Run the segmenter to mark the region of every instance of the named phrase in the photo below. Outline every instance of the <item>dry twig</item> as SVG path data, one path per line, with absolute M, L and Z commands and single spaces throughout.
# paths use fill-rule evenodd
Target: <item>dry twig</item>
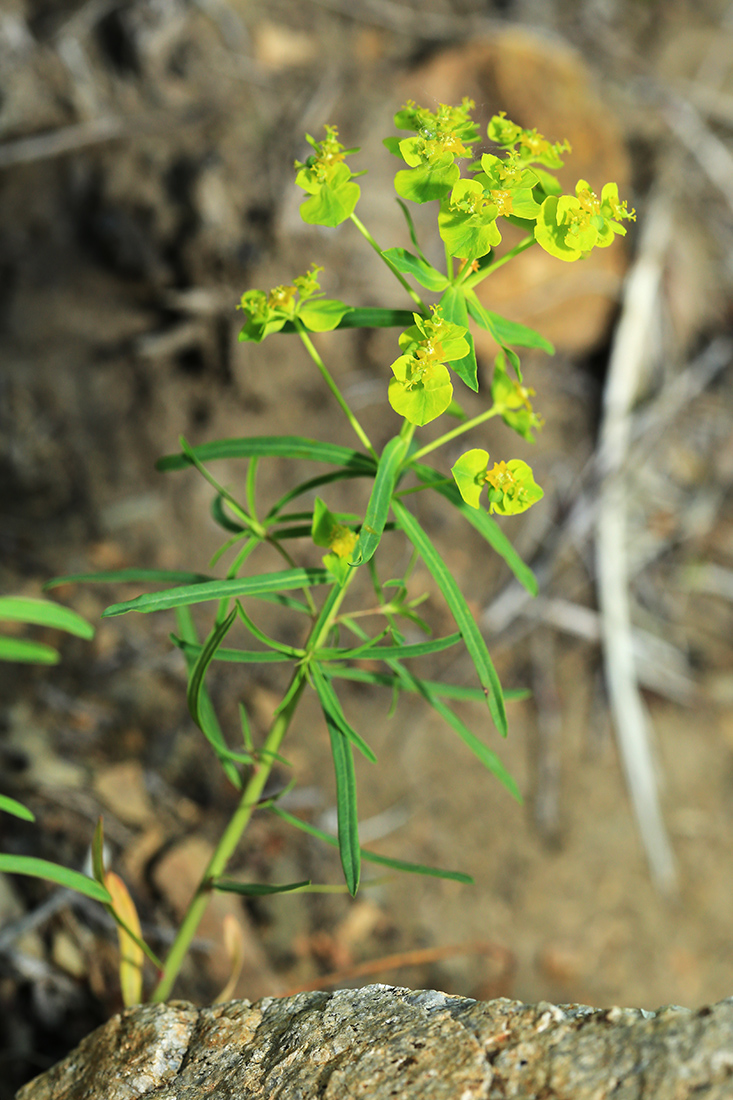
M 659 196 L 651 201 L 637 259 L 626 281 L 621 318 L 615 334 L 604 397 L 599 453 L 603 473 L 596 526 L 596 569 L 605 667 L 610 703 L 629 791 L 653 878 L 658 887 L 669 894 L 675 890 L 677 878 L 675 859 L 662 817 L 647 714 L 640 694 L 633 653 L 627 554 L 627 487 L 622 471 L 631 440 L 631 410 L 638 393 L 640 377 L 649 357 L 648 336 L 657 312 L 665 256 L 672 234 L 672 218 L 667 199 Z

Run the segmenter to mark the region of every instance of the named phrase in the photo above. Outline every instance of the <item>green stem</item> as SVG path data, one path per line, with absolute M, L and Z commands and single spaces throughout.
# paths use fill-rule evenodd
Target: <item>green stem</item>
M 534 236 L 529 235 L 500 259 L 467 277 L 465 280 L 461 280 L 461 285 L 465 287 L 473 287 L 477 285 L 489 275 L 536 242 Z
M 430 315 L 430 310 L 420 297 L 418 293 L 412 288 L 403 275 L 385 255 L 383 251 L 366 227 L 353 212 L 350 217 L 355 226 L 388 267 L 392 273 L 398 280 L 413 300 L 418 306 L 422 314 L 426 317 Z
M 296 329 L 307 350 L 320 372 L 327 386 L 335 398 L 362 444 L 374 459 L 378 461 L 378 456 L 367 435 L 345 400 L 311 340 L 301 321 L 296 317 L 294 323 Z
M 253 769 L 236 809 L 209 862 L 185 914 L 164 964 L 161 976 L 150 998 L 151 1003 L 159 1003 L 168 999 L 183 962 L 195 936 L 211 895 L 213 882 L 223 875 L 260 800 L 281 745 L 307 682 L 307 663 L 301 663 L 295 670 L 285 697 L 287 701 L 276 714 L 259 754 L 259 762 Z M 357 571 L 353 570 L 347 575 L 344 585 L 327 600 L 327 614 L 322 612 L 312 629 L 306 648 L 307 654 L 315 652 L 327 638 L 347 589 Z
M 493 405 L 490 409 L 446 433 L 433 442 L 423 447 L 408 458 L 405 463 L 406 466 L 412 465 L 426 455 L 442 446 L 446 443 L 477 426 L 500 413 L 499 407 Z

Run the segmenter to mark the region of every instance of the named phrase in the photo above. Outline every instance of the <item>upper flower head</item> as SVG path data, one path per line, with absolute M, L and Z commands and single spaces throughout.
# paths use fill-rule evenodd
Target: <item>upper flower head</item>
M 578 180 L 575 195 L 548 196 L 543 202 L 535 230 L 535 239 L 545 250 L 563 260 L 572 261 L 586 255 L 595 247 L 607 247 L 612 243 L 615 234 L 625 235 L 626 231 L 620 220 L 635 220 L 635 212 L 628 210 L 626 203 L 619 200 L 617 184 L 613 183 L 604 184 L 600 199 L 585 180 Z

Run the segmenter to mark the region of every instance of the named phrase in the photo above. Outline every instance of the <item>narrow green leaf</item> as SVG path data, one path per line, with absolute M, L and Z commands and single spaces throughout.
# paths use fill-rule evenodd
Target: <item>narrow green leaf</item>
M 32 811 L 21 803 L 11 797 L 0 794 L 0 810 L 8 813 L 18 818 L 31 822 L 35 821 L 35 816 Z
M 72 610 L 56 603 L 38 598 L 10 596 L 0 597 L 0 620 L 13 620 L 56 628 L 86 639 L 91 639 L 94 635 L 94 627 Z
M 41 878 L 84 895 L 105 904 L 111 903 L 111 896 L 105 887 L 86 875 L 39 858 L 0 853 L 0 872 L 24 875 Z
M 469 876 L 459 872 L 448 871 L 428 866 L 385 857 L 362 848 L 360 852 L 364 861 L 387 866 L 405 872 L 432 876 L 468 884 L 472 884 L 474 880 Z M 296 828 L 334 847 L 339 846 L 336 838 L 273 804 L 269 808 L 278 816 Z
M 486 309 L 482 305 L 473 289 L 466 289 L 465 295 L 469 312 L 474 319 L 480 326 L 489 331 L 500 346 L 513 345 L 544 350 L 551 355 L 555 354 L 555 349 L 552 343 L 536 331 L 518 322 L 512 321 Z
M 343 712 L 337 694 L 317 663 L 312 663 L 310 668 L 313 684 L 319 698 L 329 729 L 333 726 L 348 740 L 352 742 L 371 763 L 376 763 L 377 759 L 373 751 L 360 735 L 353 728 L 348 722 Z
M 421 285 L 434 292 L 442 291 L 450 285 L 447 276 L 435 268 L 424 259 L 417 256 L 402 248 L 389 248 L 381 253 L 400 272 L 412 275 Z
M 199 692 L 198 710 L 201 720 L 200 727 L 221 765 L 227 777 L 236 789 L 241 790 L 242 780 L 234 763 L 249 763 L 247 755 L 243 753 L 243 758 L 229 749 L 226 742 L 208 692 L 202 682 Z M 196 658 L 184 649 L 184 655 L 190 676 L 198 661 L 203 647 L 198 647 L 198 637 L 189 606 L 176 608 L 176 617 L 178 628 L 184 642 L 191 646 L 196 646 L 198 650 Z
M 394 658 L 405 659 L 422 656 L 442 651 L 461 641 L 462 635 L 458 632 L 445 637 L 429 641 L 404 645 L 388 646 L 378 645 L 379 639 L 374 639 L 372 644 L 368 644 L 352 649 L 320 649 L 315 656 L 320 660 L 352 660 L 367 656 L 371 659 L 389 660 Z
M 45 644 L 26 639 L 0 636 L 0 660 L 23 663 L 31 663 L 48 665 L 57 664 L 60 659 L 60 653 L 52 647 Z
M 43 588 L 47 590 L 66 584 L 75 583 L 104 583 L 108 584 L 136 582 L 141 583 L 197 583 L 213 580 L 209 575 L 186 571 L 136 568 L 130 568 L 112 571 L 104 571 L 93 573 L 81 573 L 54 578 L 44 583 Z
M 284 590 L 330 583 L 332 579 L 326 569 L 317 568 L 298 568 L 289 570 L 272 572 L 253 577 L 210 581 L 142 595 L 134 599 L 109 606 L 103 613 L 101 617 L 111 617 L 131 611 L 146 613 L 213 600 L 227 599 L 238 596 L 263 597 L 276 594 Z
M 246 883 L 226 878 L 220 878 L 212 881 L 211 885 L 214 890 L 221 892 L 228 892 L 250 897 L 258 897 L 289 892 L 301 889 L 311 885 L 311 879 L 287 884 L 278 885 Z
M 324 711 L 329 732 L 336 784 L 339 853 L 346 883 L 352 897 L 357 894 L 360 877 L 360 851 L 358 835 L 358 817 L 356 783 L 351 745 L 342 732 L 329 717 L 328 713 Z
M 352 309 L 349 313 L 345 314 L 337 326 L 337 329 L 368 328 L 385 328 L 390 327 L 405 328 L 414 322 L 410 311 L 366 307 Z M 284 333 L 295 333 L 297 330 L 292 322 L 287 322 L 280 331 Z
M 237 609 L 235 606 L 228 616 L 213 629 L 201 650 L 190 673 L 187 694 L 187 705 L 192 718 L 201 728 L 201 693 L 206 672 L 224 638 L 233 624 L 237 616 Z
M 297 436 L 261 436 L 256 437 L 232 438 L 214 441 L 192 448 L 192 452 L 200 462 L 232 458 L 273 457 L 283 457 L 327 463 L 348 468 L 374 468 L 374 462 L 370 457 L 350 448 Z M 182 469 L 192 465 L 191 459 L 183 453 L 163 456 L 156 462 L 156 468 L 162 471 Z M 413 320 L 409 313 L 409 323 Z
M 447 481 L 439 471 L 425 465 L 415 464 L 411 468 L 422 483 L 432 485 L 440 494 L 450 501 L 504 560 L 516 578 L 532 596 L 537 596 L 538 586 L 533 572 L 523 561 L 494 518 L 489 515 L 485 510 L 472 508 L 464 502 L 455 484 Z
M 444 318 L 449 322 L 463 326 L 466 330 L 466 339 L 469 345 L 469 352 L 463 359 L 450 362 L 450 367 L 473 392 L 478 392 L 477 364 L 473 338 L 469 330 L 469 323 L 467 307 L 464 292 L 459 288 L 451 286 L 443 294 L 440 301 Z
M 463 884 L 472 885 L 474 881 L 473 877 L 464 873 L 445 870 L 421 864 L 414 863 L 366 852 L 362 849 L 362 856 L 364 860 L 379 865 L 386 866 L 398 871 L 434 877 L 458 882 Z
M 105 872 L 104 859 L 104 834 L 103 817 L 99 815 L 93 836 L 91 847 L 91 852 L 93 875 L 96 880 L 99 884 L 104 885 Z
M 373 463 L 370 467 L 338 470 L 332 473 L 313 478 L 297 485 L 286 493 L 271 508 L 264 519 L 267 524 L 271 523 L 281 510 L 298 497 L 309 493 L 325 484 L 330 484 L 338 481 L 373 476 L 375 467 Z
M 495 723 L 503 736 L 507 735 L 507 722 L 501 685 L 484 640 L 472 616 L 465 599 L 448 568 L 417 520 L 399 500 L 393 500 L 393 509 L 397 522 L 420 554 L 439 587 L 456 621 L 486 694 L 488 705 Z
M 354 558 L 351 564 L 357 566 L 369 561 L 373 557 L 382 535 L 389 511 L 390 505 L 400 468 L 407 450 L 408 441 L 399 435 L 392 438 L 386 445 L 380 457 L 365 517 L 354 552 Z
M 226 661 L 232 663 L 281 663 L 292 659 L 288 654 L 281 652 L 266 650 L 251 651 L 219 647 L 212 659 L 219 661 Z M 200 643 L 192 644 L 172 634 L 169 637 L 173 644 L 187 655 L 196 660 L 204 647 Z
M 395 687 L 410 691 L 417 691 L 415 687 L 405 684 L 401 677 L 391 674 L 350 667 L 340 664 L 328 665 L 328 676 L 363 683 L 367 683 L 394 689 Z M 436 696 L 470 702 L 486 703 L 486 695 L 483 689 L 437 681 L 423 681 Z M 530 697 L 530 692 L 526 689 L 510 689 L 503 692 L 505 701 L 519 701 Z
M 430 688 L 427 683 L 406 670 L 401 670 L 402 674 L 434 709 L 447 722 L 484 766 L 506 787 L 515 799 L 522 805 L 523 800 L 515 780 L 502 763 L 497 754 L 487 747 L 466 725 Z
M 215 522 L 225 530 L 239 534 L 245 533 L 246 529 L 239 523 L 231 519 L 226 513 L 224 506 L 224 499 L 221 494 L 217 494 L 213 499 L 211 505 L 211 514 Z
M 418 241 L 416 231 L 412 217 L 408 207 L 399 197 L 396 200 L 401 209 L 406 221 L 410 238 L 418 256 L 426 263 L 428 262 L 421 249 Z M 396 155 L 401 155 L 398 150 Z
M 523 800 L 515 779 L 505 767 L 496 753 L 489 749 L 441 699 L 429 692 L 429 702 L 433 707 L 447 722 L 484 766 L 501 782 L 515 799 L 522 805 Z

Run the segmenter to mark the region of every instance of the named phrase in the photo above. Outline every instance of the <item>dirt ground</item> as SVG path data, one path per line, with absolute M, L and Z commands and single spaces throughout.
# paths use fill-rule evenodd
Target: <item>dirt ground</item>
M 557 356 L 527 355 L 524 366 L 547 424 L 533 447 L 494 423 L 470 439 L 496 456 L 526 458 L 546 491 L 541 505 L 502 525 L 540 579 L 540 598 L 530 607 L 477 536 L 427 501 L 419 512 L 471 600 L 506 688 L 529 687 L 531 697 L 509 704 L 510 736 L 503 744 L 480 706 L 460 712 L 501 756 L 526 797 L 520 807 L 431 713 L 354 687 L 342 693 L 346 711 L 377 752 L 379 766 L 358 765 L 362 838 L 382 853 L 469 872 L 474 887 L 413 876 L 380 878 L 353 901 L 339 894 L 296 895 L 247 903 L 220 895 L 174 993 L 201 1003 L 217 997 L 230 970 L 221 935 L 226 913 L 234 915 L 247 951 L 236 997 L 286 992 L 357 964 L 421 949 L 424 961 L 351 979 L 440 988 L 453 993 L 609 1005 L 698 1005 L 733 993 L 733 559 L 731 318 L 733 32 L 724 3 L 603 0 L 389 2 L 202 0 L 10 0 L 0 13 L 0 591 L 36 594 L 49 576 L 138 565 L 203 570 L 218 544 L 207 485 L 193 472 L 161 475 L 153 463 L 179 441 L 289 432 L 354 445 L 294 336 L 241 345 L 236 305 L 243 290 L 287 282 L 314 260 L 323 265 L 326 292 L 353 304 L 408 306 L 352 229 L 312 230 L 300 221 L 291 163 L 308 152 L 302 135 L 332 121 L 367 169 L 359 214 L 381 244 L 409 245 L 391 185 L 394 161 L 380 144 L 404 100 L 453 102 L 470 94 L 484 122 L 497 111 L 574 145 L 562 181 L 616 179 L 639 215 L 626 241 L 574 266 L 527 253 L 492 282 L 490 308 L 537 327 L 557 345 Z M 63 661 L 52 670 L 0 667 L 0 791 L 23 799 L 38 816 L 35 826 L 2 818 L 1 848 L 83 867 L 96 819 L 103 812 L 111 864 L 131 887 L 152 945 L 159 950 L 236 798 L 186 711 L 184 663 L 167 639 L 174 622 L 165 615 L 98 619 L 107 604 L 136 594 L 129 588 L 76 585 L 57 596 L 98 625 L 94 642 L 61 641 Z M 620 323 L 624 275 L 643 247 L 646 220 L 663 206 L 667 213 L 661 302 L 652 318 L 627 477 L 629 573 L 634 619 L 647 648 L 636 663 L 652 726 L 664 817 L 677 865 L 676 887 L 655 887 L 631 806 L 604 685 L 593 538 L 596 451 L 609 352 Z M 35 879 L 0 880 L 0 1100 L 64 1053 L 119 1006 L 115 933 L 95 906 L 63 897 Z M 379 447 L 396 429 L 384 396 L 396 334 L 323 334 L 318 347 Z M 257 881 L 339 881 L 338 856 L 273 817 L 257 815 L 231 870 Z M 298 782 L 286 805 L 325 829 L 334 827 L 334 793 L 328 743 L 317 708 L 306 700 L 284 749 Z M 246 674 L 218 665 L 210 684 L 226 730 L 235 731 L 240 698 L 262 733 L 283 683 L 268 667 Z M 453 628 L 426 569 L 418 567 L 411 580 L 437 633 Z M 444 654 L 434 658 L 434 675 L 472 683 L 467 661 Z M 275 461 L 260 470 L 264 501 L 284 491 L 288 469 Z M 328 499 L 333 506 L 364 509 L 356 481 Z M 242 487 L 244 468 L 231 461 L 216 468 L 223 482 Z M 408 552 L 390 535 L 389 566 L 404 569 Z M 493 348 L 481 344 L 479 373 L 487 381 Z M 291 629 L 278 612 L 270 628 Z

